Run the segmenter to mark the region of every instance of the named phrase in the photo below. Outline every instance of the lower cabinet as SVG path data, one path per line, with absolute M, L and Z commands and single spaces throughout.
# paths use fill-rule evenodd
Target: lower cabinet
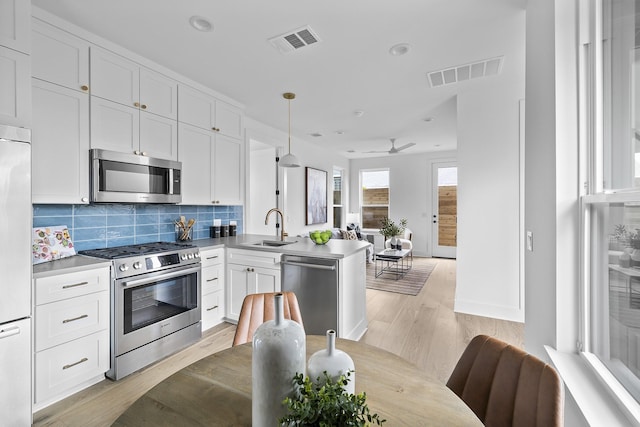
M 280 262 L 281 254 L 277 253 L 236 249 L 227 249 L 227 270 L 226 319 L 237 323 L 244 298 L 247 294 L 270 292 L 277 292 L 281 290 L 281 279 Z
M 34 410 L 38 410 L 86 387 L 104 379 L 104 374 L 109 368 L 110 343 L 109 324 L 109 292 L 110 270 L 107 266 L 47 276 L 34 277 L 35 300 L 34 317 Z
M 202 332 L 222 322 L 225 314 L 224 304 L 225 300 L 224 295 L 225 288 L 224 287 L 225 278 L 224 271 L 224 248 L 217 248 L 219 249 L 203 250 L 200 253 L 202 265 L 201 294 Z

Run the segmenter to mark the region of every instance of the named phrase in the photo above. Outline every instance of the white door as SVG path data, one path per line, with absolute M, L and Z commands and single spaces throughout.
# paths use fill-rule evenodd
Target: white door
M 455 162 L 433 163 L 433 189 L 432 193 L 433 197 L 432 204 L 433 208 L 432 219 L 432 245 L 433 249 L 432 254 L 435 257 L 450 258 L 456 258 L 457 238 L 457 166 Z

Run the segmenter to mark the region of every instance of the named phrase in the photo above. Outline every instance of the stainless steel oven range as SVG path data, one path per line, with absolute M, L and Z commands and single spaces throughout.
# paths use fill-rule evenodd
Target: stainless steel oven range
M 201 339 L 201 319 L 200 282 L 201 270 L 199 249 L 195 246 L 173 243 L 157 242 L 144 244 L 83 251 L 78 252 L 83 255 L 108 259 L 112 259 L 111 312 L 111 366 L 106 375 L 111 379 L 118 380 L 144 367 Z

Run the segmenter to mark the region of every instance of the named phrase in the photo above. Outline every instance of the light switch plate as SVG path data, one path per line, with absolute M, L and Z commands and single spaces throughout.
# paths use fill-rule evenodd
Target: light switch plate
M 529 251 L 533 251 L 533 234 L 531 231 L 527 231 L 527 248 Z

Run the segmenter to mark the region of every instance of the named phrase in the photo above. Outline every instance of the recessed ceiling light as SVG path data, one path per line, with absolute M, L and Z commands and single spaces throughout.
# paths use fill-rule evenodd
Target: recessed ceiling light
M 335 134 L 339 135 L 343 135 L 345 132 L 341 130 L 337 130 L 336 132 L 335 130 Z
M 322 133 L 318 132 L 317 132 L 310 133 L 310 136 L 317 137 L 322 137 L 323 135 Z
M 356 110 L 355 112 L 354 110 L 354 115 L 357 117 L 362 117 L 364 115 L 364 111 L 360 110 Z
M 389 49 L 389 53 L 394 56 L 400 56 L 405 54 L 408 53 L 411 47 L 408 43 L 400 43 L 393 46 Z
M 433 120 L 433 118 L 431 117 L 427 117 L 423 119 L 423 121 L 428 122 L 434 121 Z
M 191 26 L 197 30 L 205 32 L 209 32 L 213 30 L 213 26 L 210 21 L 209 22 L 206 18 L 199 16 L 193 16 L 189 18 L 189 22 Z
M 348 153 L 355 153 L 355 150 L 351 149 L 347 150 Z

